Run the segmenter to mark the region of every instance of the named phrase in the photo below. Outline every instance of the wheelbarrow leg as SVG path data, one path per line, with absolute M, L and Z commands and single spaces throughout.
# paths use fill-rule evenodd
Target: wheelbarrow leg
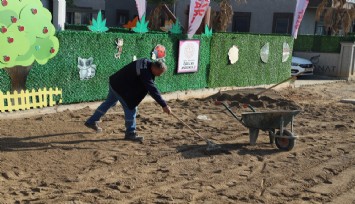
M 259 131 L 259 129 L 255 128 L 249 128 L 250 146 L 251 145 L 255 145 L 258 137 Z
M 272 129 L 268 131 L 269 133 L 269 138 L 270 144 L 274 144 L 275 138 L 275 129 Z

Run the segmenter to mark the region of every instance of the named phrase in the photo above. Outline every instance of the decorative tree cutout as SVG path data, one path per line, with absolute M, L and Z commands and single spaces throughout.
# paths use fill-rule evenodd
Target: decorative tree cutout
M 145 15 L 143 15 L 141 20 L 138 21 L 136 27 L 134 28 L 133 29 L 134 32 L 141 33 L 145 33 L 149 31 L 148 28 L 148 23 L 150 22 L 145 20 Z
M 131 30 L 136 27 L 138 19 L 138 16 L 136 16 L 132 21 L 128 21 L 127 24 L 124 24 L 123 27 L 128 29 Z
M 59 45 L 58 39 L 54 36 L 55 32 L 55 28 L 51 22 L 52 18 L 51 13 L 45 8 L 43 6 L 40 0 L 0 0 L 0 47 L 0 68 L 5 68 L 12 80 L 12 91 L 25 89 L 25 81 L 31 66 L 35 60 L 40 64 L 45 64 L 58 53 Z
M 171 33 L 176 34 L 180 34 L 182 33 L 182 29 L 179 21 L 177 19 L 176 21 L 172 26 L 170 30 Z
M 205 28 L 205 30 L 203 34 L 202 33 L 203 36 L 212 37 L 212 28 L 210 29 L 206 23 Z
M 106 26 L 106 19 L 102 20 L 102 14 L 100 10 L 98 14 L 96 21 L 93 17 L 92 24 L 92 25 L 88 27 L 89 29 L 90 30 L 94 32 L 104 32 L 108 31 L 108 28 Z

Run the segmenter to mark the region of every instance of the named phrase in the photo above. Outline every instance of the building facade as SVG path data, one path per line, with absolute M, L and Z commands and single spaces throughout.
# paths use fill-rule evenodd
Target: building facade
M 292 30 L 293 17 L 297 0 L 247 0 L 247 3 L 238 3 L 233 0 L 231 0 L 234 13 L 233 19 L 227 31 L 232 32 L 268 33 L 276 33 L 291 34 Z M 138 15 L 135 2 L 133 0 L 124 2 L 115 0 L 106 0 L 106 14 L 108 26 L 120 26 Z M 311 34 L 320 33 L 322 30 L 322 25 L 315 21 L 316 6 L 322 1 L 320 0 L 314 0 L 310 2 L 299 30 L 299 34 Z M 170 7 L 171 10 L 179 20 L 184 27 L 187 27 L 188 11 L 190 0 L 180 0 Z M 215 2 L 211 2 L 211 8 L 218 12 L 219 6 Z M 148 16 L 153 7 L 152 5 L 148 5 L 147 12 Z
M 265 34 L 274 33 L 291 34 L 292 30 L 293 17 L 297 0 L 247 0 L 246 3 L 241 3 L 231 0 L 234 13 L 232 21 L 227 30 L 230 32 L 245 32 Z M 71 24 L 90 24 L 92 18 L 96 17 L 97 13 L 101 10 L 107 21 L 107 26 L 112 27 L 120 27 L 138 15 L 135 0 L 124 1 L 112 0 L 66 0 L 66 23 Z M 298 34 L 303 35 L 307 34 L 311 35 L 315 34 L 317 35 L 326 34 L 322 21 L 318 22 L 315 20 L 316 12 L 316 8 L 322 0 L 311 0 L 300 26 Z M 180 0 L 170 7 L 171 10 L 179 20 L 184 27 L 187 27 L 188 11 L 190 0 Z M 43 5 L 53 12 L 53 0 L 42 0 Z M 220 7 L 215 2 L 211 2 L 211 9 L 218 12 Z M 155 6 L 147 4 L 147 17 Z

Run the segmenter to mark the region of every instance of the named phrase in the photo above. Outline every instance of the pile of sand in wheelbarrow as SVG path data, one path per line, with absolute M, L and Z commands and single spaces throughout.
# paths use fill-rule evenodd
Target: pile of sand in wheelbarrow
M 244 89 L 242 90 L 238 90 L 226 91 L 218 93 L 210 97 L 214 100 L 229 102 L 230 106 L 241 107 L 245 104 L 249 104 L 255 108 L 265 110 L 298 110 L 302 108 L 293 101 L 288 100 L 275 91 L 270 90 L 262 95 L 257 95 L 259 89 Z

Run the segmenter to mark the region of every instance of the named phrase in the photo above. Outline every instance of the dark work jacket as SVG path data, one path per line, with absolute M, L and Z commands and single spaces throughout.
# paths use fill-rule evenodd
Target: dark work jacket
M 123 98 L 127 105 L 130 109 L 134 109 L 144 98 L 149 92 L 153 99 L 163 107 L 167 106 L 166 102 L 164 101 L 154 83 L 155 77 L 151 71 L 151 67 L 152 63 L 147 59 L 139 59 L 127 65 L 118 71 L 114 74 L 109 77 L 109 82 L 114 91 Z

